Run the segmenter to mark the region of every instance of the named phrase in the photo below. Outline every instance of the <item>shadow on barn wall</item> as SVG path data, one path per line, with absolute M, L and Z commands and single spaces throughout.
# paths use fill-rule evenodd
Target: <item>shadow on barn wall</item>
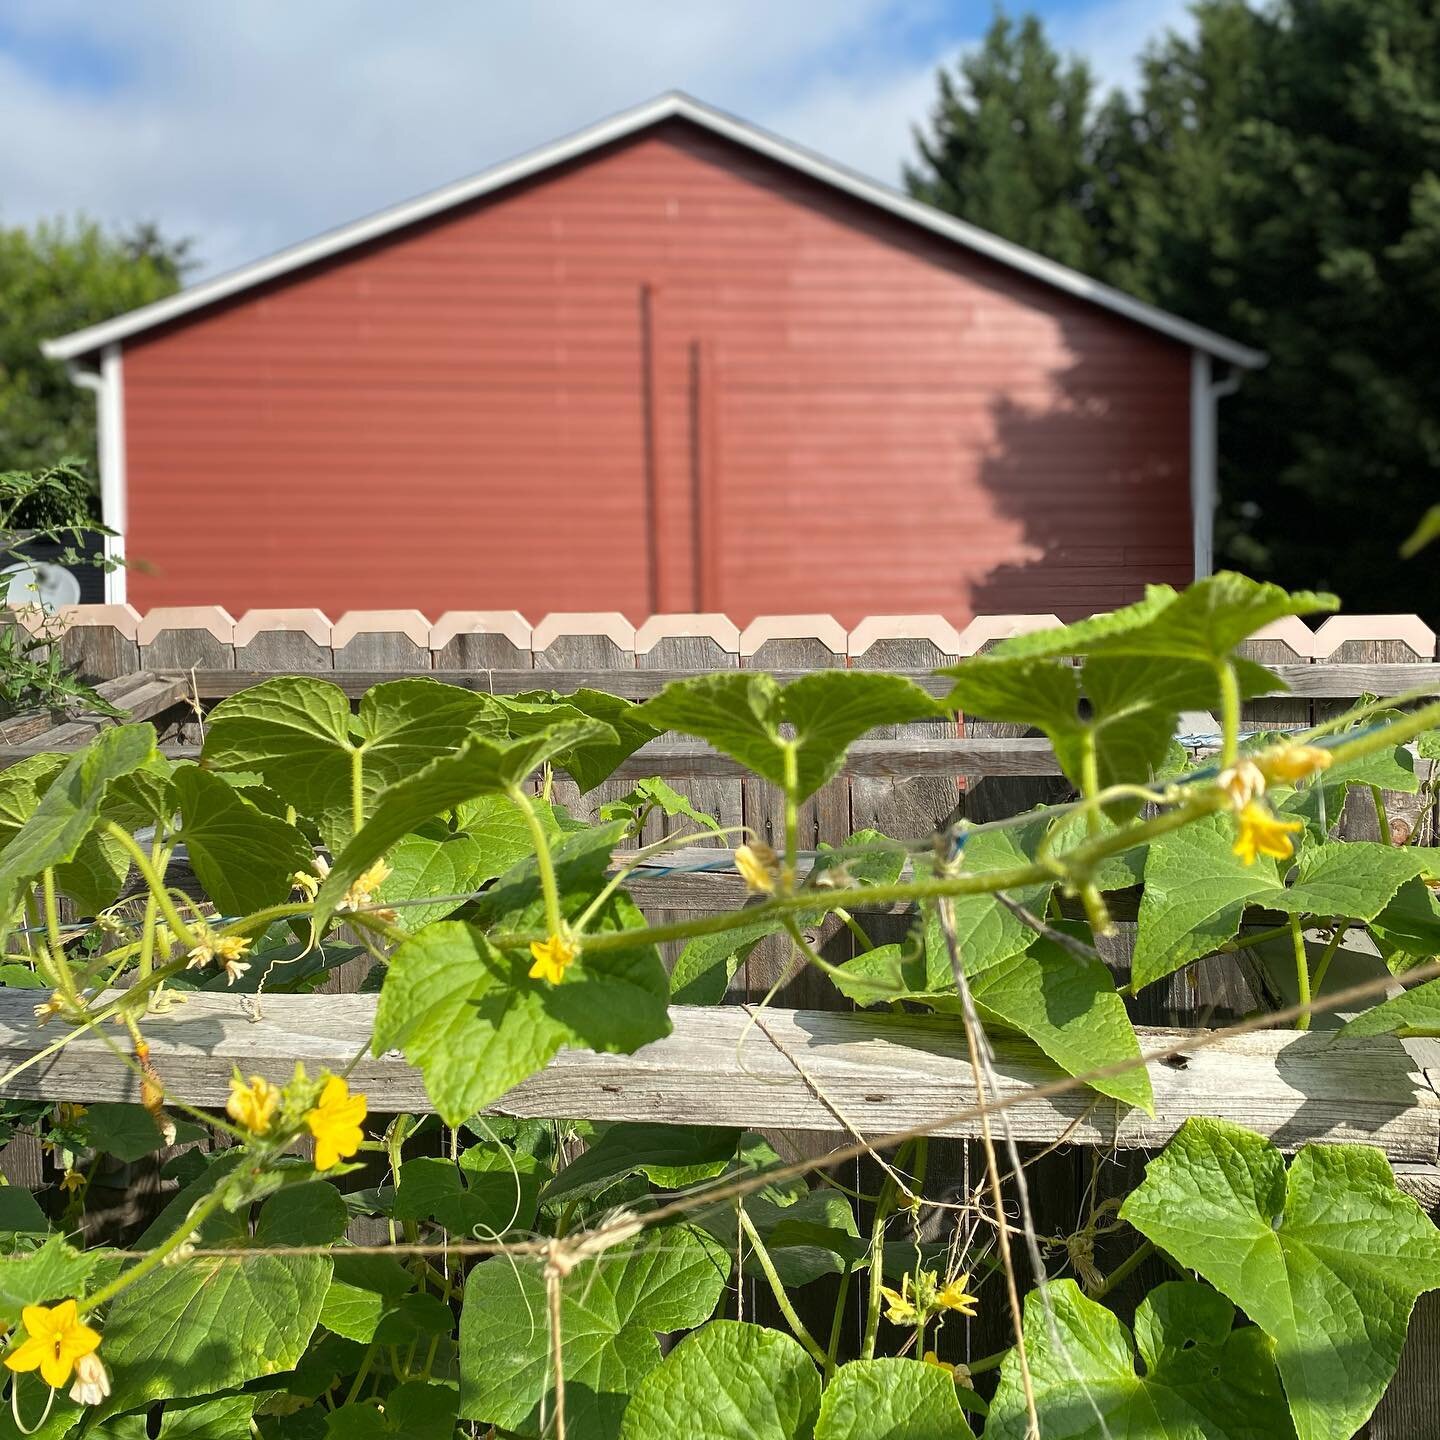
M 1032 558 L 999 563 L 971 582 L 970 607 L 974 614 L 1053 613 L 1068 621 L 1141 599 L 1146 583 L 1188 584 L 1194 571 L 1188 471 L 1189 441 L 1188 387 L 1182 383 L 1123 386 L 1075 338 L 1072 364 L 1052 374 L 1053 392 L 1048 404 L 1034 405 L 1002 395 L 992 404 L 993 441 L 978 474 L 997 516 L 1023 526 L 1020 548 Z M 1154 341 L 1156 370 L 1188 372 L 1190 355 L 1165 341 Z

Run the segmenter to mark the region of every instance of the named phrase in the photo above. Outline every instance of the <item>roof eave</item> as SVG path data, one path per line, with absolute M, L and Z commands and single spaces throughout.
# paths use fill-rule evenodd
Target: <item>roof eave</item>
M 115 318 L 41 343 L 42 354 L 53 360 L 75 360 L 291 272 L 419 222 L 592 151 L 668 118 L 682 118 L 967 248 L 1217 358 L 1246 369 L 1260 368 L 1267 360 L 1266 354 L 1185 320 L 940 211 L 900 192 L 684 94 L 670 92 L 476 175 L 339 228 Z

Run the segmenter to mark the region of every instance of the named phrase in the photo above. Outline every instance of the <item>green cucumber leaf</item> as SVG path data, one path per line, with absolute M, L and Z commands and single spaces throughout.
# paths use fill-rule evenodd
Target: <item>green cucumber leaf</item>
M 812 1360 L 789 1334 L 752 1324 L 717 1319 L 684 1339 L 638 1384 L 619 1431 L 621 1440 L 802 1440 L 810 1440 L 821 1408 L 821 1383 Z
M 297 828 L 254 807 L 222 779 L 192 765 L 177 767 L 172 782 L 182 821 L 181 838 L 186 845 L 192 869 L 221 914 L 239 915 L 286 901 L 294 888 L 293 875 L 313 870 L 314 849 Z
M 957 1402 L 955 1382 L 950 1373 L 937 1366 L 909 1359 L 856 1360 L 840 1367 L 824 1391 L 814 1440 L 973 1440 L 973 1433 Z
M 391 872 L 375 894 L 376 903 L 396 907 L 396 926 L 407 933 L 414 933 L 433 921 L 445 918 L 466 903 L 464 898 L 430 899 L 430 903 L 410 903 L 432 897 L 466 897 L 481 880 L 494 877 L 482 874 L 482 852 L 478 841 L 470 834 L 460 833 L 434 837 L 413 833 L 403 836 L 384 856 Z
M 1077 1075 L 1139 1058 L 1141 1049 L 1108 967 L 1101 960 L 1084 961 L 1052 940 L 1032 938 L 1028 949 L 1016 952 L 1000 947 L 989 955 L 960 946 L 972 995 L 982 1022 L 1024 1035 L 1066 1072 Z M 924 1005 L 940 1013 L 960 1015 L 962 1007 L 955 989 L 948 951 L 937 915 L 927 919 L 925 954 L 904 953 L 896 946 L 880 947 L 841 966 L 844 976 L 835 982 L 842 993 L 861 1005 L 900 1000 Z M 1154 1094 L 1144 1065 L 1090 1083 L 1096 1091 L 1150 1111 Z
M 1168 1282 L 1151 1291 L 1136 1309 L 1134 1337 L 1110 1310 L 1085 1296 L 1072 1280 L 1058 1280 L 1047 1285 L 1054 1326 L 1038 1291 L 1025 1296 L 1024 1327 L 1040 1430 L 1047 1440 L 1089 1440 L 1098 1433 L 1158 1440 L 1285 1440 L 1295 1434 L 1276 1371 L 1274 1345 L 1258 1327 L 1233 1328 L 1235 1307 L 1209 1287 L 1186 1281 Z M 1028 1432 L 1028 1416 L 1018 1364 L 1012 1351 L 1002 1363 L 1000 1380 L 985 1427 L 985 1440 L 1024 1440 Z
M 673 730 L 701 738 L 781 789 L 787 788 L 786 752 L 794 745 L 796 799 L 805 799 L 840 772 L 848 745 L 877 726 L 931 718 L 945 711 L 923 689 L 904 677 L 861 671 L 829 670 L 809 674 L 782 687 L 770 676 L 757 672 L 722 672 L 674 682 L 638 709 L 642 719 L 659 730 Z M 794 741 L 785 739 L 780 726 L 793 725 Z
M 719 1301 L 730 1271 L 730 1255 L 705 1233 L 685 1226 L 652 1230 L 575 1266 L 562 1284 L 560 1325 L 565 1347 L 567 1433 L 574 1440 L 613 1440 L 621 1432 L 621 1415 L 641 1379 L 661 1363 L 656 1335 L 703 1325 Z M 478 1264 L 467 1277 L 460 1329 L 460 1414 L 530 1438 L 538 1435 L 542 1410 L 553 1412 L 544 1261 L 500 1256 Z
M 1389 903 L 1370 922 L 1369 929 L 1381 954 L 1392 973 L 1401 974 L 1421 961 L 1440 954 L 1440 901 L 1423 876 L 1416 876 L 1403 884 Z
M 152 725 L 143 723 L 108 728 L 70 759 L 47 787 L 25 822 L 13 832 L 0 851 L 0 924 L 8 920 L 17 906 L 23 885 L 46 870 L 74 860 L 99 820 L 110 784 L 145 765 L 155 754 L 156 734 Z
M 1212 953 L 1237 935 L 1246 905 L 1253 904 L 1299 916 L 1369 920 L 1383 911 L 1405 882 L 1424 872 L 1426 863 L 1419 851 L 1370 842 L 1330 843 L 1307 846 L 1301 853 L 1293 885 L 1287 887 L 1281 878 L 1294 862 L 1282 862 L 1283 870 L 1264 856 L 1248 867 L 1232 852 L 1236 824 L 1230 815 L 1208 816 L 1150 841 L 1132 972 L 1136 989 L 1164 977 L 1190 961 Z
M 79 1252 L 58 1236 L 51 1236 L 38 1249 L 25 1254 L 0 1259 L 0 1325 L 12 1327 L 19 1323 L 22 1308 L 37 1304 L 53 1304 L 68 1298 L 77 1298 L 82 1295 L 86 1283 L 102 1256 L 100 1251 Z
M 671 1003 L 686 1005 L 719 1005 L 723 999 L 730 981 L 760 940 L 783 931 L 783 923 L 773 918 L 709 935 L 700 936 L 688 942 L 678 958 L 670 975 Z
M 1288 616 L 1331 612 L 1339 607 L 1335 595 L 1305 591 L 1288 593 L 1277 585 L 1258 582 L 1233 572 L 1221 572 L 1196 582 L 1178 595 L 1170 586 L 1147 586 L 1145 599 L 1129 607 L 1058 628 L 1013 637 L 997 644 L 991 653 L 1000 656 L 1042 656 L 1110 654 L 1151 655 L 1169 659 L 1193 659 L 1212 662 L 1228 657 L 1237 645 L 1265 625 Z
M 513 697 L 496 697 L 506 713 L 510 733 L 518 738 L 546 725 L 545 715 L 561 709 L 565 718 L 578 717 L 600 721 L 614 737 L 558 753 L 554 762 L 566 770 L 584 794 L 604 782 L 625 759 L 660 733 L 641 716 L 640 707 L 628 699 L 591 689 L 582 689 L 565 697 L 552 692 L 532 692 Z
M 683 816 L 714 834 L 723 834 L 718 821 L 707 813 L 694 807 L 689 800 L 659 777 L 640 780 L 625 796 L 601 805 L 599 811 L 602 820 L 624 819 L 633 822 L 642 813 L 654 807 L 670 818 Z
M 430 760 L 377 796 L 368 821 L 341 850 L 317 896 L 313 922 L 317 935 L 356 878 L 402 838 L 432 818 L 483 795 L 498 795 L 520 784 L 538 767 L 564 750 L 594 742 L 603 744 L 611 731 L 599 722 L 583 720 L 560 723 L 522 739 L 495 741 L 483 735 L 472 736 L 455 751 Z
M 1191 1117 L 1147 1170 L 1145 1181 L 1123 1202 L 1121 1216 L 1186 1268 L 1195 1270 L 1237 1305 L 1275 1341 L 1277 1359 L 1299 1440 L 1347 1440 L 1372 1413 L 1394 1372 L 1417 1295 L 1440 1286 L 1440 1234 L 1414 1201 L 1399 1190 L 1384 1155 L 1365 1146 L 1304 1146 L 1287 1171 L 1282 1155 L 1269 1141 L 1240 1127 L 1214 1119 Z
M 1440 978 L 1425 983 L 1374 1006 L 1351 1020 L 1344 1028 L 1346 1033 L 1354 1035 L 1374 1035 L 1398 1033 L 1425 1035 L 1440 1035 Z
M 309 1180 L 301 1183 L 288 1185 L 267 1199 L 261 1207 L 255 1233 L 256 1243 L 267 1247 L 327 1245 L 340 1241 L 350 1217 L 344 1200 L 334 1185 L 322 1180 Z
M 539 1070 L 563 1046 L 628 1053 L 669 1033 L 667 976 L 654 946 L 581 954 L 557 986 L 528 976 L 530 955 L 501 954 L 474 925 L 441 920 L 406 941 L 394 952 L 382 987 L 375 1025 L 374 1052 L 399 1047 L 424 1073 L 427 1092 L 446 1124 L 457 1125 Z M 640 923 L 633 903 L 618 893 L 607 905 L 597 929 Z
M 237 1256 L 233 1259 L 199 1260 L 154 1270 L 123 1290 L 110 1306 L 105 1325 L 105 1360 L 113 1376 L 114 1393 L 96 1412 L 96 1419 L 158 1400 L 208 1394 L 293 1368 L 313 1335 L 331 1279 L 331 1260 L 318 1256 Z
M 1221 700 L 1215 664 L 1199 659 L 1180 660 L 1146 655 L 1105 655 L 1089 660 L 1082 671 L 1060 659 L 990 656 L 976 656 L 940 672 L 956 681 L 946 703 L 967 714 L 998 721 L 1035 726 L 1046 732 L 1065 775 L 1082 791 L 1088 783 L 1087 770 L 1093 755 L 1096 787 L 1150 783 L 1168 762 L 1178 716 L 1183 710 L 1214 708 Z M 1242 695 L 1275 689 L 1270 673 L 1247 664 L 1240 671 Z M 1135 798 L 1106 807 L 1113 819 L 1131 816 L 1141 803 Z M 1082 715 L 1081 684 L 1087 701 Z
M 620 1179 L 639 1173 L 662 1189 L 678 1189 L 721 1174 L 734 1158 L 740 1130 L 652 1124 L 614 1124 L 605 1129 L 577 1158 L 561 1169 L 547 1187 L 544 1198 L 547 1204 L 563 1197 L 591 1197 Z
M 307 676 L 286 676 L 261 683 L 223 701 L 209 717 L 201 762 L 207 769 L 257 772 L 267 786 L 319 825 L 328 843 L 337 848 L 353 831 L 353 757 L 361 756 L 362 804 L 367 814 L 379 793 L 442 756 L 456 752 L 471 734 L 504 735 L 505 718 L 493 698 L 431 679 L 416 678 L 385 682 L 367 691 L 354 718 L 344 692 L 334 683 Z

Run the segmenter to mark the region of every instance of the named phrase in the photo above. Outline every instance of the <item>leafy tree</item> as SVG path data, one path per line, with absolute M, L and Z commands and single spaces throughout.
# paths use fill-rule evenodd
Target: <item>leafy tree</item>
M 68 380 L 63 364 L 46 360 L 38 351 L 41 340 L 89 325 L 174 293 L 188 264 L 189 241 L 167 241 L 152 225 L 142 225 L 127 233 L 112 233 L 84 219 L 0 230 L 0 470 L 41 470 L 72 457 L 87 462 L 93 471 L 95 456 L 94 398 Z
M 904 173 L 912 194 L 971 222 L 1079 268 L 1094 269 L 1101 247 L 1090 203 L 1095 177 L 1088 123 L 1094 82 L 1084 62 L 1062 60 L 1051 46 L 1038 19 L 1029 15 L 1017 25 L 1001 14 L 994 22 L 980 50 L 959 60 L 954 78 L 943 70 L 938 77 L 940 93 L 929 131 L 915 131 L 921 162 Z

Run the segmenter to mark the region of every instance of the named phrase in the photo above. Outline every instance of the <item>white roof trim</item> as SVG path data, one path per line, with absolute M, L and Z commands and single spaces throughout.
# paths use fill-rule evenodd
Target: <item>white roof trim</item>
M 1264 353 L 1218 335 L 918 201 L 905 194 L 680 93 L 671 92 L 476 175 L 339 228 L 115 318 L 43 343 L 42 352 L 51 359 L 74 359 L 423 220 L 564 163 L 664 120 L 681 118 L 1007 266 L 1230 363 L 1253 369 L 1266 363 Z

